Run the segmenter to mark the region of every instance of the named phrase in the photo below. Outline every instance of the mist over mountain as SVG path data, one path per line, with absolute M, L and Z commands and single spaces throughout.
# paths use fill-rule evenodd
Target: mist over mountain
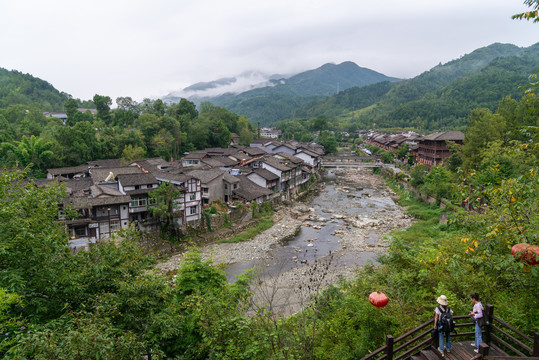
M 340 64 L 327 63 L 316 69 L 310 70 L 289 76 L 276 75 L 268 76 L 259 72 L 246 72 L 236 77 L 224 78 L 214 81 L 194 84 L 178 92 L 171 93 L 162 99 L 166 102 L 178 102 L 182 96 L 198 105 L 204 101 L 208 101 L 216 105 L 225 107 L 231 111 L 244 115 L 254 121 L 259 121 L 264 124 L 273 122 L 290 116 L 296 110 L 321 97 L 333 95 L 340 91 L 354 87 L 361 87 L 385 81 L 393 82 L 399 80 L 360 66 L 352 62 L 348 61 Z
M 200 82 L 189 86 L 179 91 L 172 92 L 162 99 L 168 102 L 176 102 L 183 98 L 199 103 L 201 99 L 209 99 L 226 94 L 230 94 L 234 95 L 251 90 L 264 87 L 271 87 L 276 85 L 289 76 L 276 74 L 270 75 L 257 71 L 247 71 L 233 77 L 227 77 L 208 82 Z

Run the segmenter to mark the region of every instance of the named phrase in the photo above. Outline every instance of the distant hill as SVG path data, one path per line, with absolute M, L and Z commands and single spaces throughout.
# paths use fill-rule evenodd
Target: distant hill
M 539 43 L 527 48 L 520 48 L 514 45 L 496 43 L 473 52 L 458 59 L 437 66 L 412 79 L 391 83 L 380 83 L 361 88 L 351 88 L 330 97 L 313 102 L 296 111 L 295 116 L 313 118 L 320 116 L 337 119 L 339 126 L 351 129 L 355 128 L 390 127 L 414 127 L 430 130 L 454 128 L 464 126 L 468 115 L 471 110 L 478 107 L 484 107 L 494 110 L 500 100 L 507 96 L 520 99 L 524 92 L 518 87 L 526 84 L 528 76 L 539 69 Z
M 247 116 L 253 121 L 260 121 L 263 125 L 291 116 L 296 110 L 321 97 L 328 96 L 348 88 L 365 86 L 375 83 L 386 81 L 398 81 L 399 79 L 389 77 L 372 70 L 360 67 L 352 62 L 344 62 L 340 64 L 326 64 L 316 69 L 303 72 L 287 78 L 279 78 L 275 75 L 265 79 L 261 78 L 257 85 L 253 85 L 253 89 L 239 93 L 228 93 L 213 97 L 187 97 L 196 103 L 204 101 L 209 101 L 216 105 L 222 106 L 236 113 Z M 183 90 L 207 90 L 224 86 L 229 86 L 238 80 L 234 78 L 227 78 L 209 83 L 200 83 Z M 170 94 L 162 100 L 169 101 L 178 101 L 174 94 Z
M 70 95 L 56 89 L 49 83 L 45 81 L 28 74 L 24 74 L 14 70 L 10 71 L 0 67 L 0 109 L 10 105 L 21 104 L 27 104 L 37 103 L 41 105 L 44 111 L 59 111 L 63 110 L 63 105 Z

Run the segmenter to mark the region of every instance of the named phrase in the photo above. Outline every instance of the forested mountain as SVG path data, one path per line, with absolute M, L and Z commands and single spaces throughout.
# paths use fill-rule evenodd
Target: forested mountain
M 71 95 L 56 90 L 50 83 L 28 74 L 24 74 L 18 71 L 10 71 L 0 67 L 0 108 L 6 107 L 10 105 L 22 104 L 27 105 L 34 103 L 39 103 L 44 111 L 59 111 L 63 110 L 63 104 Z
M 353 87 L 360 87 L 384 81 L 397 81 L 398 79 L 389 77 L 369 69 L 360 67 L 352 62 L 344 62 L 340 64 L 326 64 L 316 69 L 303 72 L 286 79 L 285 78 L 268 80 L 269 86 L 261 87 L 237 94 L 229 93 L 215 97 L 195 98 L 188 98 L 196 103 L 209 101 L 217 105 L 225 107 L 231 111 L 248 117 L 253 121 L 258 121 L 265 124 L 289 117 L 298 109 L 321 97 L 334 94 L 341 90 Z M 223 79 L 218 84 L 204 83 L 204 90 L 209 86 L 224 84 L 229 84 L 232 79 Z M 168 96 L 163 99 L 167 101 L 175 100 L 174 96 Z
M 518 98 L 524 94 L 518 87 L 527 84 L 527 77 L 539 69 L 539 43 L 524 49 L 513 45 L 497 43 L 477 50 L 456 60 L 435 67 L 412 79 L 395 83 L 381 83 L 362 88 L 352 88 L 330 97 L 309 104 L 295 113 L 295 118 L 314 118 L 322 116 L 327 117 L 336 129 L 372 128 L 411 127 L 430 131 L 440 129 L 464 127 L 467 116 L 473 108 L 484 107 L 494 110 L 499 101 L 506 96 Z

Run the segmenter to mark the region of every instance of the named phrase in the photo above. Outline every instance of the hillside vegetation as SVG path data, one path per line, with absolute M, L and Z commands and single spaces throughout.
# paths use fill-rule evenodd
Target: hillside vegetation
M 28 74 L 24 74 L 15 70 L 9 71 L 0 67 L 0 108 L 6 107 L 10 105 L 20 104 L 29 105 L 33 103 L 38 103 L 44 111 L 62 111 L 64 102 L 70 97 L 68 94 L 58 91 L 49 83 L 45 81 Z
M 331 95 L 348 88 L 365 86 L 384 81 L 397 81 L 398 79 L 389 77 L 369 69 L 360 67 L 353 62 L 346 62 L 339 64 L 326 64 L 316 69 L 303 72 L 286 79 L 274 80 L 274 86 L 270 86 L 251 90 L 238 94 L 226 94 L 218 97 L 201 99 L 224 107 L 234 112 L 247 117 L 256 122 L 260 121 L 262 125 L 268 124 L 291 116 L 299 109 L 312 101 L 322 97 Z
M 393 128 L 415 128 L 422 131 L 431 131 L 453 129 L 463 129 L 466 124 L 466 119 L 472 109 L 479 107 L 495 110 L 498 101 L 506 95 L 518 99 L 524 94 L 520 87 L 527 85 L 528 76 L 539 69 L 539 43 L 524 49 L 508 44 L 494 44 L 475 51 L 458 59 L 436 67 L 412 79 L 391 83 L 380 83 L 361 88 L 350 88 L 326 99 L 321 99 L 297 110 L 294 117 L 280 122 L 276 127 L 285 128 L 290 125 L 282 125 L 288 122 L 307 123 L 318 117 L 328 118 L 328 129 L 350 131 L 368 128 L 382 129 Z

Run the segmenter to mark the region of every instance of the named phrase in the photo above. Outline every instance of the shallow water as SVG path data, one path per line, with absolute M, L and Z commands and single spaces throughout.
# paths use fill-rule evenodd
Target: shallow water
M 334 260 L 332 266 L 340 266 L 363 265 L 369 263 L 376 263 L 377 252 L 371 251 L 354 251 L 343 249 L 341 239 L 335 232 L 348 232 L 352 227 L 339 217 L 343 215 L 349 218 L 372 219 L 380 212 L 395 213 L 395 217 L 400 215 L 400 211 L 387 192 L 376 188 L 363 188 L 353 184 L 335 183 L 339 176 L 330 172 L 326 178 L 325 186 L 319 193 L 302 204 L 315 210 L 311 218 L 304 222 L 298 234 L 292 238 L 274 245 L 266 259 L 230 264 L 225 268 L 229 281 L 234 281 L 236 275 L 256 265 L 266 276 L 273 276 L 325 257 L 340 250 L 339 257 Z M 368 245 L 374 247 L 380 240 L 380 234 L 373 230 L 366 236 L 365 241 Z M 321 229 L 314 229 L 317 225 Z

